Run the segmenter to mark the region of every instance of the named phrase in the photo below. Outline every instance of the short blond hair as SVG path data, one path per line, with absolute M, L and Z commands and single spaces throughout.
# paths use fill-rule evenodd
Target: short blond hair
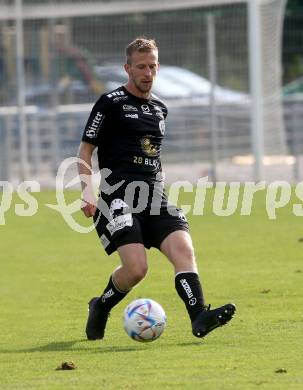
M 125 51 L 126 51 L 126 60 L 129 65 L 131 62 L 131 57 L 134 52 L 143 52 L 147 53 L 154 50 L 158 51 L 158 48 L 154 39 L 149 39 L 145 37 L 137 37 L 135 40 L 128 44 Z

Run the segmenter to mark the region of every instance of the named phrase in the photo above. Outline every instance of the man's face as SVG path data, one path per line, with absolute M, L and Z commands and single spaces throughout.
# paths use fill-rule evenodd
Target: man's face
M 155 50 L 148 52 L 134 52 L 131 57 L 131 64 L 125 64 L 125 69 L 129 76 L 129 80 L 133 85 L 136 89 L 142 93 L 147 93 L 151 91 L 155 77 L 156 77 L 159 65 L 158 60 L 158 52 Z

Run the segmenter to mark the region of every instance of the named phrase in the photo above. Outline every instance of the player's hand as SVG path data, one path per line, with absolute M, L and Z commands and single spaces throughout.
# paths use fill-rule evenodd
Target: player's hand
M 91 201 L 89 202 L 84 199 L 82 199 L 81 208 L 82 211 L 87 218 L 93 217 L 95 214 L 97 207 L 96 208 L 96 203 L 93 201 Z

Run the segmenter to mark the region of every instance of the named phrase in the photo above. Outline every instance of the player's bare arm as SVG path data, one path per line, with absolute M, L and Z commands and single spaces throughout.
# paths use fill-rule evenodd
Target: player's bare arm
M 91 177 L 92 173 L 92 155 L 94 150 L 96 146 L 85 142 L 81 142 L 79 149 L 78 156 L 79 159 L 78 164 L 78 170 L 81 182 L 82 194 L 82 203 L 81 208 L 86 217 L 91 217 L 95 215 L 96 209 L 96 200 L 93 189 Z

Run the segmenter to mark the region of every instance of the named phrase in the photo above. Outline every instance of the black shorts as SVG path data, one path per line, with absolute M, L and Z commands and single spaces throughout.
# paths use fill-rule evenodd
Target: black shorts
M 115 251 L 121 246 L 132 243 L 141 243 L 147 248 L 155 247 L 159 249 L 162 242 L 170 233 L 180 230 L 188 232 L 189 230 L 188 224 L 182 210 L 173 205 L 168 203 L 167 197 L 162 187 L 161 183 L 135 182 L 126 182 L 110 194 L 111 190 L 106 193 L 102 191 L 99 197 L 97 212 L 94 217 L 95 227 L 101 242 L 108 256 Z

